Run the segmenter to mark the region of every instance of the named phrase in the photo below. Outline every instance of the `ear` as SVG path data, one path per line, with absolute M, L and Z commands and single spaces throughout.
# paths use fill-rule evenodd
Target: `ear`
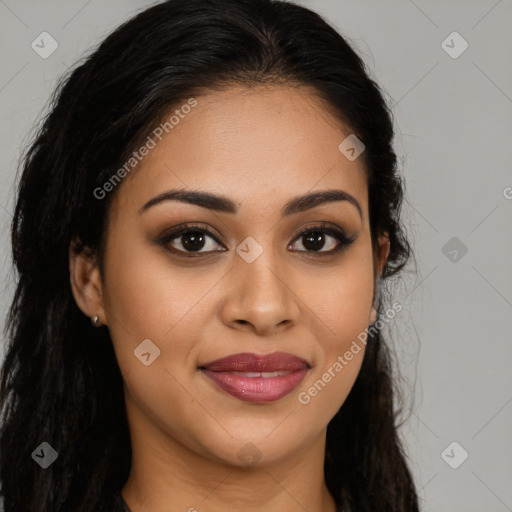
M 388 258 L 390 250 L 390 245 L 389 236 L 388 232 L 386 232 L 378 237 L 379 244 L 377 265 L 378 275 L 379 279 L 384 268 Z
M 374 292 L 373 303 L 370 314 L 369 323 L 372 324 L 376 321 L 377 317 L 377 312 L 375 303 L 375 299 L 376 291 L 380 277 L 387 261 L 390 250 L 390 246 L 389 235 L 386 231 L 385 233 L 379 236 L 378 239 L 379 246 L 377 250 L 377 260 L 375 266 L 376 275 L 375 279 Z
M 97 315 L 102 325 L 106 325 L 106 317 L 104 309 L 102 284 L 101 277 L 96 261 L 95 257 L 87 252 L 86 248 L 82 250 L 82 245 L 76 241 L 72 241 L 69 248 L 69 259 L 70 281 L 72 292 L 76 302 L 81 311 L 86 315 L 90 317 Z

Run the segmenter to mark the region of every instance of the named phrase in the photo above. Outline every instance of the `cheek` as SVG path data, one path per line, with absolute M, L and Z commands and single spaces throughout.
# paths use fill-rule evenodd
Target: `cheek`
M 316 294 L 312 301 L 316 304 L 315 311 L 318 321 L 316 326 L 319 351 L 315 369 L 299 391 L 298 402 L 307 407 L 313 416 L 318 415 L 328 422 L 344 402 L 358 376 L 365 352 L 365 336 L 369 323 L 369 316 L 372 303 L 374 286 L 372 261 L 369 249 L 352 252 L 329 277 L 322 293 Z
M 183 269 L 173 268 L 163 256 L 148 258 L 148 253 L 138 252 L 134 249 L 121 253 L 118 246 L 117 251 L 112 251 L 106 274 L 108 278 L 104 298 L 108 312 L 109 328 L 117 359 L 128 391 L 127 398 L 137 406 L 127 409 L 137 416 L 136 423 L 147 421 L 140 414 L 140 410 L 152 423 L 160 425 L 177 439 L 190 442 L 190 427 L 204 411 L 190 393 L 186 392 L 193 369 L 190 365 L 195 360 L 198 341 L 201 337 L 201 320 L 204 315 L 204 303 L 200 300 L 219 279 L 207 273 L 195 273 Z M 143 363 L 147 352 L 149 365 Z
M 344 346 L 348 343 L 362 331 L 368 327 L 374 289 L 373 263 L 369 245 L 360 244 L 357 248 L 347 254 L 340 264 L 326 279 L 321 293 L 316 296 L 316 308 L 319 317 L 324 321 L 328 334 L 327 352 L 331 353 L 332 349 L 343 350 Z
M 123 247 L 123 243 L 112 242 L 106 261 L 106 274 L 104 299 L 110 333 L 122 373 L 126 374 L 133 369 L 139 371 L 141 363 L 136 357 L 134 353 L 143 341 L 149 339 L 157 348 L 158 357 L 150 368 L 166 368 L 179 374 L 194 370 L 186 366 L 196 360 L 200 341 L 204 334 L 204 327 L 207 310 L 211 313 L 215 308 L 208 299 L 212 296 L 211 292 L 219 283 L 219 273 L 205 267 L 201 269 L 190 264 L 181 267 L 177 265 L 158 247 L 153 248 L 130 246 Z
M 121 368 L 139 364 L 133 353 L 143 340 L 150 339 L 160 350 L 163 357 L 164 334 L 169 333 L 190 308 L 187 303 L 188 293 L 184 292 L 184 286 L 180 279 L 180 272 L 170 273 L 170 265 L 163 266 L 160 262 L 163 258 L 149 258 L 148 252 L 134 244 L 130 246 L 127 241 L 113 238 L 109 241 L 105 263 L 104 302 L 109 329 Z
M 190 272 L 174 267 L 162 248 L 155 245 L 148 248 L 147 242 L 141 239 L 141 233 L 134 233 L 130 236 L 122 236 L 123 228 L 114 229 L 107 248 L 105 293 L 104 299 L 107 310 L 113 317 L 112 327 L 115 328 L 118 323 L 134 336 L 161 338 L 190 308 L 187 301 L 193 292 Z M 131 241 L 137 239 L 137 244 Z

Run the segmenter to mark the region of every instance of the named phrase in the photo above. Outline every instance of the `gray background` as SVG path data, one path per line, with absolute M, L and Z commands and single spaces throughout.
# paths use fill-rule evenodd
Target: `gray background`
M 512 1 L 313 0 L 300 2 L 326 16 L 351 41 L 367 63 L 371 73 L 382 86 L 394 110 L 397 129 L 396 149 L 407 183 L 406 221 L 417 258 L 417 275 L 411 273 L 396 283 L 394 297 L 405 306 L 390 327 L 404 380 L 404 391 L 413 408 L 401 431 L 406 442 L 425 512 L 512 512 L 512 325 L 512 141 Z M 17 161 L 60 75 L 89 49 L 134 12 L 153 3 L 133 0 L 29 1 L 0 0 L 1 73 L 0 78 L 1 146 L 0 235 L 2 291 L 0 297 L 3 324 L 14 286 L 9 240 L 9 225 L 13 208 Z M 45 30 L 59 43 L 56 51 L 44 60 L 31 47 L 31 43 Z M 463 48 L 461 39 L 449 35 L 456 30 L 470 46 L 458 58 L 452 57 Z M 470 455 L 461 465 L 463 450 Z

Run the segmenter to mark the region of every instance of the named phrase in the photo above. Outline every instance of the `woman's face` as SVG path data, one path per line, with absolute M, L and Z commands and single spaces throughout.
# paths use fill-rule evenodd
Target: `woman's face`
M 307 89 L 276 86 L 268 88 L 234 88 L 197 97 L 197 105 L 179 117 L 179 122 L 156 145 L 119 186 L 111 208 L 99 305 L 94 312 L 109 329 L 125 383 L 125 392 L 130 428 L 147 439 L 160 439 L 160 446 L 180 447 L 202 457 L 235 465 L 264 464 L 283 460 L 323 437 L 329 421 L 343 404 L 359 372 L 365 346 L 357 339 L 370 323 L 375 278 L 369 227 L 367 185 L 362 158 L 349 159 L 337 148 L 349 134 L 326 110 L 326 106 Z M 175 190 L 213 195 L 216 200 L 191 202 L 161 196 Z M 239 353 L 252 354 L 245 366 L 239 361 L 205 370 L 207 363 Z M 280 358 L 258 367 L 258 356 L 281 351 L 296 358 Z M 324 191 L 342 191 L 337 200 L 306 199 Z M 380 270 L 387 256 L 387 244 L 383 241 L 379 263 Z M 170 234 L 174 227 L 185 225 L 185 234 Z M 258 370 L 280 372 L 260 375 Z

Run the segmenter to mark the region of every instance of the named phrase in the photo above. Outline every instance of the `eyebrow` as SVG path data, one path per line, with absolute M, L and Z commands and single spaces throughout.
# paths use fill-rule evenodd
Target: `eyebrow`
M 220 212 L 235 214 L 238 210 L 236 203 L 227 197 L 197 190 L 170 190 L 158 195 L 147 202 L 138 210 L 140 215 L 152 207 L 166 201 L 177 201 L 195 205 Z M 283 217 L 305 211 L 328 202 L 343 201 L 347 201 L 356 207 L 362 219 L 362 209 L 360 204 L 354 196 L 342 190 L 333 189 L 318 192 L 308 193 L 294 198 L 285 204 L 280 213 Z

